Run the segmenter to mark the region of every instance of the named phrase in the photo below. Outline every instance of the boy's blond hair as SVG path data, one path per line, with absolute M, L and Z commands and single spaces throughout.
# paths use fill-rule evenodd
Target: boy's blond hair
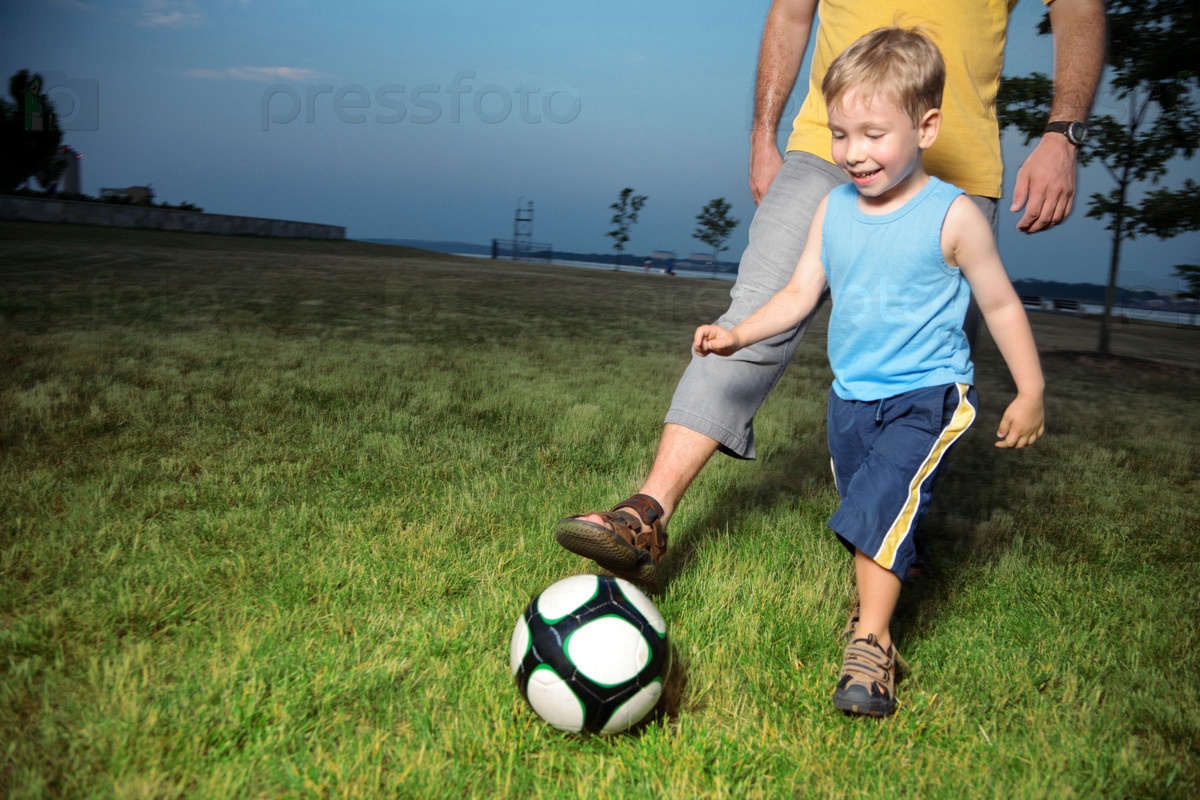
M 837 107 L 851 90 L 855 90 L 861 99 L 868 103 L 876 95 L 885 97 L 907 113 L 915 126 L 929 109 L 940 108 L 945 80 L 945 63 L 937 46 L 918 28 L 884 27 L 860 37 L 833 60 L 820 87 L 828 108 Z

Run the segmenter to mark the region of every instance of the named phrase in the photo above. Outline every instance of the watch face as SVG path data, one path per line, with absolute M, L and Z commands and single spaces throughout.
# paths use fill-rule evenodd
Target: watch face
M 1080 122 L 1073 122 L 1069 124 L 1066 133 L 1068 138 L 1074 145 L 1082 145 L 1087 137 L 1088 131 L 1086 125 Z

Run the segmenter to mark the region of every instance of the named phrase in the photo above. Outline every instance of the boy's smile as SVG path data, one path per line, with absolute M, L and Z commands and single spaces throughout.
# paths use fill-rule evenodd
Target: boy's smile
M 832 155 L 835 162 L 856 185 L 864 208 L 875 213 L 884 213 L 902 205 L 924 186 L 928 177 L 921 164 L 921 152 L 934 143 L 940 123 L 940 110 L 928 110 L 917 125 L 890 97 L 880 94 L 865 97 L 853 89 L 829 110 L 829 126 L 833 134 Z
M 859 185 L 868 185 L 876 176 L 880 174 L 882 170 L 877 169 L 867 172 L 850 172 L 850 176 L 855 183 Z

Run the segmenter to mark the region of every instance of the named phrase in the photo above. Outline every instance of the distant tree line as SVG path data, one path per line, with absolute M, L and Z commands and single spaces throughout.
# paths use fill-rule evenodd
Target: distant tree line
M 138 205 L 202 212 L 201 208 L 189 202 L 174 204 L 154 202 L 152 191 L 148 191 L 145 198 L 136 200 L 127 196 L 95 197 L 81 193 L 57 191 L 57 187 L 74 152 L 63 145 L 63 135 L 53 103 L 43 91 L 44 78 L 27 70 L 20 70 L 9 78 L 8 87 L 9 98 L 0 97 L 0 193 L 41 197 L 52 194 L 60 199 Z M 42 191 L 35 190 L 28 185 L 31 179 L 36 181 Z
M 717 198 L 708 202 L 697 216 L 697 227 L 693 234 L 694 238 L 711 247 L 713 252 L 711 267 L 714 272 L 719 269 L 719 254 L 727 249 L 726 242 L 740 221 L 729 216 L 732 205 L 722 198 Z M 627 187 L 620 192 L 617 201 L 610 205 L 610 210 L 614 212 L 610 220 L 612 227 L 605 235 L 614 240 L 613 248 L 617 252 L 613 261 L 616 269 L 620 268 L 622 255 L 630 238 L 630 229 L 638 220 L 638 216 L 648 199 L 645 195 L 635 194 L 633 188 Z M 609 263 L 606 257 L 600 263 Z
M 1019 295 L 1044 298 L 1076 300 L 1093 305 L 1104 305 L 1107 289 L 1105 285 L 1086 283 L 1072 283 L 1031 279 L 1014 279 L 1013 284 Z M 1163 300 L 1163 293 L 1145 288 L 1118 288 L 1118 304 L 1142 303 Z

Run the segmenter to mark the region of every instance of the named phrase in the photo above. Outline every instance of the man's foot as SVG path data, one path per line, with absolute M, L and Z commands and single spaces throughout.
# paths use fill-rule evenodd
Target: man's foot
M 618 576 L 646 585 L 652 585 L 657 581 L 658 567 L 665 553 L 667 540 L 662 518 L 664 514 L 662 507 L 652 496 L 637 494 L 615 505 L 611 510 L 597 515 L 603 522 L 588 521 L 585 515 L 568 517 L 560 521 L 555 528 L 555 536 L 560 545 L 572 552 L 590 559 Z
M 895 712 L 897 705 L 895 697 L 895 670 L 897 655 L 893 646 L 883 649 L 873 633 L 864 638 L 852 640 L 845 650 L 842 673 L 833 696 L 833 706 L 848 714 L 881 717 L 887 716 Z

